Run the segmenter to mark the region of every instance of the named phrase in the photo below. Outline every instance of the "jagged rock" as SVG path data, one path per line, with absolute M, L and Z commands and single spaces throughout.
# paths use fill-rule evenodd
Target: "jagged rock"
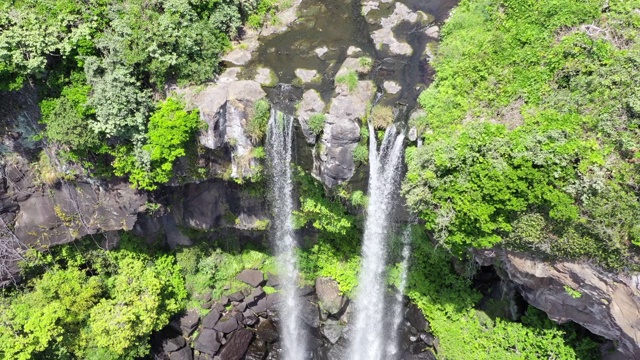
M 422 333 L 424 334 L 420 334 L 420 340 L 426 344 L 428 346 L 433 347 L 434 345 L 435 338 L 432 334 L 428 333 Z
M 267 349 L 266 344 L 262 339 L 256 338 L 251 343 L 247 351 L 246 355 L 244 359 L 247 360 L 263 360 L 266 354 Z
M 232 334 L 227 344 L 223 348 L 219 354 L 220 360 L 238 360 L 242 359 L 245 354 L 254 335 L 253 332 L 246 329 L 239 329 Z
M 169 355 L 169 359 L 172 360 L 193 360 L 193 352 L 191 348 L 187 346 L 185 346 L 179 350 L 171 353 Z
M 585 262 L 574 262 L 562 261 L 548 262 L 526 254 L 500 249 L 474 251 L 475 260 L 482 266 L 496 265 L 502 270 L 497 273 L 504 277 L 502 281 L 510 281 L 514 282 L 524 298 L 528 303 L 546 312 L 549 318 L 560 323 L 572 321 L 584 327 L 593 333 L 616 342 L 619 350 L 629 358 L 640 359 L 640 323 L 637 319 L 640 312 L 640 275 L 631 275 L 606 273 Z M 579 291 L 580 296 L 570 296 L 565 287 Z
M 252 326 L 258 323 L 259 322 L 259 318 L 250 310 L 245 310 L 243 314 L 244 318 L 244 324 L 248 326 Z
M 183 337 L 178 335 L 170 338 L 167 338 L 163 339 L 162 346 L 164 352 L 168 354 L 172 352 L 174 352 L 186 346 L 186 342 L 184 338 Z
M 236 330 L 239 326 L 238 322 L 236 318 L 232 316 L 227 318 L 228 314 L 226 316 L 219 320 L 215 326 L 214 325 L 214 329 L 225 334 L 231 333 L 232 332 Z
M 271 313 L 277 312 L 280 305 L 283 301 L 281 293 L 273 293 L 267 295 L 267 310 Z
M 312 133 L 308 125 L 308 122 L 311 117 L 316 114 L 321 114 L 324 112 L 325 104 L 317 90 L 308 90 L 304 93 L 297 110 L 297 116 L 307 143 L 312 145 L 316 143 L 316 134 Z
M 261 297 L 248 304 L 249 309 L 253 312 L 258 315 L 263 314 L 267 311 L 267 301 L 266 297 Z
M 348 345 L 344 338 L 340 339 L 337 343 L 332 346 L 327 355 L 327 360 L 345 360 L 347 359 L 348 349 Z
M 337 282 L 330 278 L 317 278 L 315 285 L 315 291 L 318 297 L 320 308 L 331 314 L 338 314 L 343 308 L 346 303 L 346 297 L 342 296 Z
M 300 306 L 301 307 L 300 312 L 301 319 L 309 326 L 313 328 L 319 328 L 320 324 L 319 310 L 317 306 L 309 301 L 301 301 Z
M 262 287 L 257 287 L 252 290 L 252 291 L 245 299 L 245 301 L 252 302 L 250 301 L 255 301 L 266 297 L 266 293 Z
M 174 329 L 182 334 L 182 335 L 187 337 L 190 336 L 197 327 L 199 323 L 199 313 L 195 310 L 190 310 L 175 320 L 171 321 L 170 326 Z
M 265 319 L 260 321 L 260 322 L 256 329 L 256 333 L 257 337 L 263 340 L 268 343 L 272 343 L 279 339 L 279 334 L 277 329 L 275 325 L 269 319 Z
M 246 302 L 242 302 L 240 303 L 234 307 L 234 309 L 240 312 L 244 312 L 245 311 L 247 307 L 247 303 Z
M 209 312 L 202 320 L 202 326 L 205 328 L 213 329 L 218 322 L 220 320 L 221 316 L 220 312 L 214 309 Z
M 198 336 L 195 342 L 194 349 L 203 353 L 210 355 L 215 355 L 220 348 L 221 345 L 217 338 L 216 331 L 209 329 L 203 329 Z
M 229 304 L 229 298 L 227 296 L 223 296 L 219 299 L 218 303 L 222 305 L 223 306 L 225 306 Z
M 275 274 L 268 274 L 268 279 L 266 285 L 267 286 L 272 287 L 277 289 L 280 288 L 281 285 L 279 276 Z
M 307 296 L 312 295 L 315 293 L 315 289 L 314 286 L 308 285 L 304 285 L 298 289 L 298 296 L 303 297 Z
M 239 273 L 236 277 L 239 280 L 246 283 L 251 286 L 255 288 L 264 284 L 265 280 L 262 271 L 258 270 L 251 270 L 247 269 Z
M 426 352 L 422 352 L 414 354 L 413 354 L 409 352 L 404 355 L 403 355 L 402 359 L 407 360 L 437 360 L 437 358 L 433 352 L 431 351 L 424 351 Z
M 240 292 L 237 292 L 227 296 L 230 301 L 234 301 L 238 302 L 242 301 L 245 297 L 245 295 Z
M 325 337 L 333 344 L 334 344 L 341 338 L 344 327 L 340 322 L 336 320 L 328 319 L 324 324 L 322 328 L 322 332 Z
M 405 316 L 412 326 L 419 331 L 429 331 L 430 329 L 429 323 L 422 312 L 416 305 L 412 303 L 407 308 Z
M 364 118 L 368 102 L 372 99 L 375 90 L 372 81 L 359 81 L 355 89 L 350 92 L 346 85 L 339 85 L 332 100 L 329 112 L 326 116 L 325 127 L 320 142 L 319 151 L 316 152 L 314 164 L 313 174 L 323 182 L 327 187 L 331 188 L 348 180 L 352 177 L 355 171 L 355 163 L 353 159 L 353 152 L 360 139 L 360 127 L 357 120 Z

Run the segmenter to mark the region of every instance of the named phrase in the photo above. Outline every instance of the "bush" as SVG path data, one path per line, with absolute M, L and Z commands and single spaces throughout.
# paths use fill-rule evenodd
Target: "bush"
M 346 85 L 349 92 L 353 92 L 357 87 L 358 86 L 359 78 L 357 72 L 350 70 L 347 74 L 336 77 L 335 81 L 337 84 L 341 84 Z
M 370 120 L 373 124 L 376 129 L 385 129 L 392 125 L 395 119 L 392 107 L 387 106 L 378 105 L 373 108 L 372 113 L 370 116 Z
M 309 118 L 308 122 L 308 126 L 310 130 L 313 134 L 317 136 L 318 135 L 323 131 L 326 119 L 325 115 L 323 114 L 314 114 Z
M 363 144 L 359 143 L 354 149 L 353 154 L 354 161 L 358 162 L 356 163 L 364 164 L 368 163 L 369 157 L 369 151 L 367 146 Z
M 248 122 L 246 127 L 246 131 L 252 142 L 257 143 L 263 139 L 266 133 L 269 119 L 270 115 L 271 106 L 268 101 L 264 99 L 260 99 L 254 104 L 253 113 Z

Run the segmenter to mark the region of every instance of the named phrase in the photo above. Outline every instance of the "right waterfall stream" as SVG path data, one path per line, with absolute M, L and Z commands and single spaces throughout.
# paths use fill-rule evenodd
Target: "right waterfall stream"
M 404 136 L 393 124 L 386 131 L 379 150 L 377 146 L 376 133 L 371 121 L 369 121 L 369 162 L 370 166 L 368 194 L 369 198 L 362 249 L 362 261 L 355 300 L 355 311 L 348 360 L 380 360 L 389 358 L 389 349 L 395 348 L 394 337 L 389 335 L 389 330 L 394 327 L 395 320 L 386 318 L 387 308 L 387 282 L 385 269 L 387 264 L 388 244 L 391 233 L 391 215 L 395 200 L 398 196 L 400 179 L 402 172 L 402 161 Z

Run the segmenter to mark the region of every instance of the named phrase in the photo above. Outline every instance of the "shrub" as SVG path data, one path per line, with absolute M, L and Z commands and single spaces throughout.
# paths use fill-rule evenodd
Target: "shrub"
M 359 163 L 364 164 L 368 163 L 369 155 L 369 151 L 367 146 L 363 144 L 359 143 L 355 148 L 353 152 L 353 156 L 354 160 L 355 161 Z
M 310 130 L 313 134 L 317 136 L 318 135 L 323 131 L 326 119 L 325 115 L 323 114 L 314 114 L 309 118 L 308 122 L 308 126 Z
M 247 134 L 250 138 L 252 142 L 256 143 L 262 140 L 266 133 L 269 119 L 270 115 L 271 106 L 268 101 L 264 99 L 259 99 L 254 105 L 253 112 L 247 124 L 246 129 Z
M 357 72 L 350 70 L 348 73 L 340 76 L 336 77 L 335 81 L 337 84 L 341 84 L 346 85 L 349 92 L 353 91 L 357 88 L 359 79 Z
M 377 105 L 373 109 L 370 118 L 375 128 L 380 129 L 385 129 L 390 126 L 394 122 L 394 118 L 393 109 L 388 106 Z

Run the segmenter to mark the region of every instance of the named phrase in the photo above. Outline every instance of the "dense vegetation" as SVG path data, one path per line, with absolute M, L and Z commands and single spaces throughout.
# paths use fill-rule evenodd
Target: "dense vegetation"
M 487 248 L 500 243 L 552 256 L 591 259 L 606 267 L 619 269 L 639 266 L 634 255 L 640 243 L 640 209 L 638 183 L 640 104 L 640 1 L 568 0 L 463 0 L 442 30 L 443 40 L 434 63 L 437 74 L 436 81 L 419 99 L 427 114 L 415 123 L 424 131 L 424 147 L 408 149 L 409 172 L 403 189 L 412 208 L 418 212 L 438 241 L 461 255 L 469 246 Z
M 157 101 L 166 96 L 165 85 L 176 83 L 180 85 L 201 83 L 212 78 L 219 69 L 219 59 L 244 22 L 259 28 L 266 14 L 274 12 L 277 2 L 270 0 L 151 0 L 110 1 L 106 0 L 11 0 L 0 3 L 0 91 L 19 90 L 26 82 L 37 86 L 40 92 L 43 123 L 46 127 L 43 136 L 62 156 L 63 161 L 78 162 L 96 175 L 126 175 L 136 187 L 151 190 L 169 179 L 174 158 L 184 155 L 185 145 L 199 125 L 194 123 L 197 113 L 184 114 L 184 105 L 175 99 L 168 99 L 166 103 Z M 92 164 L 110 164 L 115 161 L 114 167 L 97 168 Z

